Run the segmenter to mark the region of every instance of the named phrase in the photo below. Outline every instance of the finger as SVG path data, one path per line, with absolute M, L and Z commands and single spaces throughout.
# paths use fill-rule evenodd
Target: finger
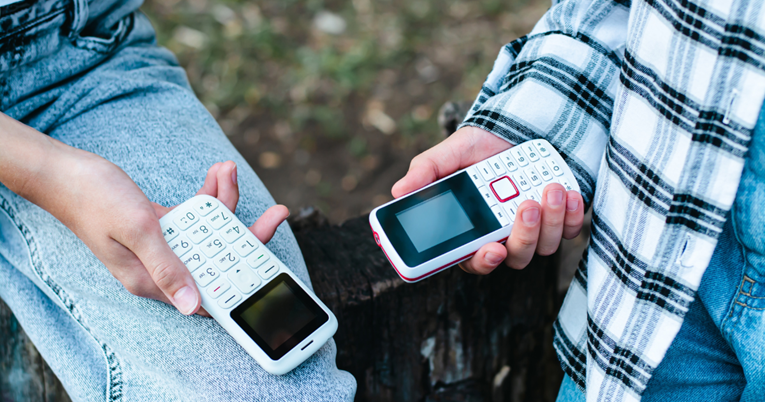
M 204 307 L 200 307 L 198 311 L 197 312 L 198 315 L 206 317 L 211 318 L 211 315 L 206 311 Z
M 522 269 L 526 267 L 532 259 L 537 246 L 537 242 L 540 229 L 541 207 L 536 201 L 527 200 L 522 203 L 518 209 L 515 221 L 512 229 L 511 234 L 506 243 L 508 251 L 508 256 L 505 261 L 507 265 L 515 269 Z
M 391 191 L 392 195 L 397 198 L 423 187 L 460 169 L 464 168 L 510 147 L 510 143 L 486 131 L 473 127 L 463 127 L 445 140 L 414 158 L 406 175 L 394 185 Z
M 217 197 L 218 193 L 218 184 L 217 175 L 218 171 L 223 164 L 224 163 L 218 162 L 213 165 L 208 171 L 206 176 L 205 181 L 202 187 L 195 195 L 208 195 L 213 197 Z
M 127 291 L 134 295 L 145 298 L 149 298 L 171 304 L 169 300 L 157 286 L 150 275 L 136 255 L 130 250 L 123 245 L 116 241 L 112 240 L 116 255 L 123 254 L 117 258 L 118 262 L 107 265 L 115 278 L 121 282 Z
M 406 175 L 393 186 L 391 192 L 394 198 L 398 198 L 409 193 L 425 186 L 447 175 L 452 173 L 460 168 L 460 155 L 458 151 L 459 147 L 456 141 L 449 142 L 448 139 L 412 159 L 409 169 Z
M 566 214 L 566 192 L 564 187 L 560 184 L 554 183 L 545 187 L 542 196 L 542 212 L 540 232 L 536 250 L 537 254 L 545 256 L 553 254 L 558 249 L 562 236 L 565 216 Z
M 223 163 L 217 172 L 217 198 L 233 212 L 235 212 L 239 197 L 239 191 L 237 183 L 237 165 L 232 161 L 228 161 Z
M 182 314 L 189 315 L 195 313 L 199 308 L 201 301 L 197 288 L 189 271 L 173 252 L 164 240 L 158 220 L 155 216 L 146 215 L 142 218 L 137 218 L 132 228 L 132 232 L 123 239 L 114 239 L 130 249 L 139 259 L 149 273 L 153 281 L 169 300 Z
M 151 202 L 152 208 L 153 206 L 154 211 L 158 218 L 161 218 L 177 206 L 168 207 L 165 207 L 161 205 L 154 202 Z
M 276 205 L 266 210 L 263 215 L 257 219 L 255 223 L 248 229 L 264 244 L 270 241 L 278 227 L 289 215 L 289 210 L 283 205 Z
M 459 264 L 460 268 L 471 274 L 484 275 L 491 273 L 507 256 L 507 249 L 501 244 L 496 242 L 487 244 L 481 247 L 473 257 Z
M 584 205 L 582 197 L 578 192 L 572 190 L 567 192 L 566 209 L 563 232 L 563 237 L 567 239 L 571 239 L 579 235 L 583 225 L 584 217 Z

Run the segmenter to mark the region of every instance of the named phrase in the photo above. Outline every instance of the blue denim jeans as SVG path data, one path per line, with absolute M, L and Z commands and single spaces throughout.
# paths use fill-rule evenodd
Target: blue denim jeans
M 765 107 L 756 125 L 735 201 L 708 268 L 704 273 L 696 299 L 691 305 L 679 332 L 652 377 L 643 395 L 642 401 L 765 401 Z M 585 396 L 569 377 L 565 377 L 558 395 L 558 402 L 585 401 Z
M 0 297 L 10 306 L 19 322 L 75 401 L 246 401 L 287 400 L 322 401 L 352 400 L 357 386 L 353 377 L 335 366 L 336 347 L 332 340 L 302 365 L 284 376 L 268 375 L 213 319 L 183 315 L 167 304 L 131 295 L 71 231 L 46 212 L 0 185 Z M 249 225 L 275 201 L 191 90 L 184 72 L 170 52 L 157 46 L 150 22 L 137 9 L 141 1 L 27 0 L 0 9 L 0 111 L 62 142 L 100 155 L 121 167 L 140 187 L 151 200 L 167 206 L 185 201 L 201 187 L 207 169 L 217 161 L 234 160 L 238 165 L 240 197 L 236 215 Z M 305 282 L 310 282 L 299 248 L 287 224 L 282 225 L 267 246 Z

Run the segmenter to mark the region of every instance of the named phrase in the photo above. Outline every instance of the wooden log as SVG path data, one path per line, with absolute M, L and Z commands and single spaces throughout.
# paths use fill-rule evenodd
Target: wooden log
M 335 337 L 338 347 L 338 366 L 351 372 L 358 381 L 357 401 L 554 401 L 562 376 L 552 345 L 551 326 L 557 312 L 556 257 L 536 258 L 526 270 L 517 271 L 504 267 L 485 277 L 466 274 L 456 267 L 414 284 L 407 284 L 399 278 L 374 241 L 366 217 L 358 217 L 338 226 L 322 224 L 296 227 L 295 234 L 305 257 L 316 292 L 338 317 L 339 329 Z
M 336 313 L 340 327 L 335 337 L 338 347 L 338 366 L 351 372 L 358 381 L 357 401 L 554 401 L 562 376 L 552 348 L 551 325 L 557 310 L 556 293 L 556 257 L 535 258 L 530 267 L 522 271 L 501 268 L 485 278 L 468 274 L 455 267 L 415 284 L 406 284 L 399 278 L 374 241 L 366 217 L 352 219 L 339 226 L 328 224 L 319 213 L 313 213 L 290 221 L 305 257 L 316 293 Z M 63 388 L 24 333 L 7 307 L 0 302 L 0 387 L 2 401 L 68 401 Z

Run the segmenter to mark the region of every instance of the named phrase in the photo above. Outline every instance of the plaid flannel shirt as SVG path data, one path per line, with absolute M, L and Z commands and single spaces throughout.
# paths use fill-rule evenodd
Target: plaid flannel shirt
M 735 197 L 749 143 L 765 94 L 765 7 L 759 0 L 702 1 L 682 0 L 566 0 L 555 2 L 530 34 L 504 46 L 463 125 L 480 127 L 515 144 L 534 138 L 547 138 L 559 151 L 577 177 L 586 204 L 593 206 L 592 237 L 556 321 L 554 345 L 565 372 L 586 392 L 588 401 L 624 400 L 637 401 L 680 328 L 714 250 L 716 242 Z

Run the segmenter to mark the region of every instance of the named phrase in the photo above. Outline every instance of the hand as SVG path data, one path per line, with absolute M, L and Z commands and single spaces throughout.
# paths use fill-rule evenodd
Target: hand
M 171 303 L 184 314 L 192 314 L 200 309 L 200 296 L 192 276 L 164 240 L 158 220 L 171 209 L 150 202 L 136 184 L 117 166 L 95 154 L 71 147 L 0 113 L 0 181 L 12 191 L 46 210 L 74 232 L 119 281 L 133 294 Z M 198 194 L 207 194 L 218 198 L 234 212 L 239 197 L 236 179 L 236 167 L 233 162 L 217 163 L 209 170 L 204 184 Z M 250 229 L 263 243 L 269 242 L 278 225 L 289 215 L 286 207 L 278 205 L 267 210 Z
M 57 191 L 53 199 L 41 201 L 44 207 L 75 233 L 131 294 L 173 304 L 181 313 L 189 315 L 199 311 L 201 301 L 198 290 L 192 277 L 188 270 L 171 250 L 162 236 L 159 219 L 172 209 L 150 202 L 134 182 L 117 166 L 95 155 L 79 150 L 74 150 L 75 155 L 68 158 L 66 174 L 57 181 L 67 184 L 63 191 Z M 234 212 L 239 198 L 236 180 L 236 165 L 230 161 L 213 165 L 209 170 L 204 184 L 197 194 L 205 194 L 216 197 Z M 269 242 L 278 225 L 289 215 L 286 207 L 278 205 L 267 210 L 250 229 L 263 243 Z
M 578 235 L 583 224 L 584 205 L 581 195 L 575 191 L 567 191 L 559 184 L 555 183 L 545 187 L 542 196 L 542 204 L 529 200 L 525 201 L 519 206 L 511 233 L 505 244 L 489 243 L 480 248 L 473 257 L 461 263 L 460 267 L 466 272 L 483 275 L 491 272 L 502 262 L 515 269 L 523 269 L 529 264 L 535 252 L 541 255 L 550 255 L 556 251 L 562 238 L 570 239 Z M 392 194 L 396 199 L 450 174 L 512 147 L 508 142 L 484 130 L 473 127 L 463 127 L 444 141 L 414 158 L 406 175 L 393 186 Z

